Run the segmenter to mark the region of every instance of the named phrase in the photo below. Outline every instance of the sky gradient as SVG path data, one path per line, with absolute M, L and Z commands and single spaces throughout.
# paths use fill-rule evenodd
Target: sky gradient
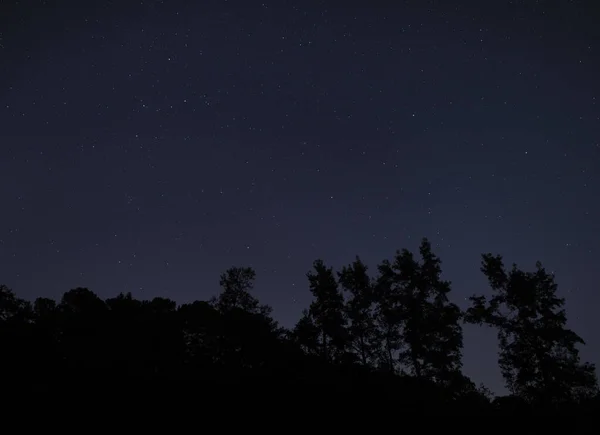
M 480 253 L 492 251 L 530 271 L 538 260 L 555 272 L 561 295 L 565 296 L 571 326 L 588 342 L 582 357 L 600 364 L 600 296 L 596 271 L 600 242 L 600 46 L 599 15 L 592 2 L 580 1 L 421 1 L 373 2 L 369 8 L 357 2 L 276 1 L 237 1 L 47 2 L 28 0 L 0 5 L 0 280 L 23 298 L 54 297 L 81 285 L 106 298 L 130 290 L 138 299 L 164 295 L 180 302 L 208 298 L 218 291 L 219 274 L 230 266 L 253 266 L 257 271 L 256 296 L 274 307 L 276 319 L 291 327 L 311 300 L 305 275 L 317 257 L 338 269 L 360 255 L 374 272 L 376 264 L 400 248 L 417 249 L 421 237 L 429 237 L 443 262 L 444 277 L 453 282 L 452 300 L 465 308 L 468 295 L 489 292 L 479 268 Z M 465 373 L 495 391 L 504 391 L 497 363 L 495 332 L 483 328 L 465 326 Z

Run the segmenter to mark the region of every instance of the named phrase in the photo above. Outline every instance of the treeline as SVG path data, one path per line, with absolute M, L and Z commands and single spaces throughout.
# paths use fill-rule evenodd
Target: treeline
M 451 301 L 451 283 L 441 278 L 441 263 L 427 239 L 422 240 L 418 258 L 408 250 L 397 251 L 393 259 L 380 262 L 373 276 L 359 257 L 337 272 L 318 259 L 307 276 L 313 300 L 292 330 L 281 328 L 273 318 L 271 308 L 253 297 L 254 269 L 233 267 L 220 276 L 221 292 L 210 300 L 180 305 L 166 298 L 139 301 L 129 293 L 103 300 L 85 287 L 67 291 L 59 302 L 41 297 L 32 303 L 19 298 L 5 286 L 0 286 L 0 354 L 3 373 L 12 373 L 14 379 L 27 379 L 30 391 L 43 390 L 57 379 L 117 384 L 134 381 L 175 386 L 183 382 L 234 386 L 259 384 L 264 388 L 283 391 L 317 385 L 323 391 L 351 394 L 358 399 L 366 391 L 388 395 L 391 402 L 416 409 L 486 413 L 545 411 L 587 411 L 598 407 L 599 398 L 594 365 L 579 361 L 578 347 L 584 340 L 566 327 L 565 300 L 558 297 L 554 277 L 538 263 L 534 272 L 526 272 L 514 266 L 506 268 L 500 256 L 483 254 L 481 268 L 493 291 L 493 297 L 473 296 L 466 312 Z M 478 387 L 461 372 L 463 341 L 462 326 L 464 322 L 490 325 L 498 330 L 499 364 L 511 396 L 496 398 L 483 386 Z

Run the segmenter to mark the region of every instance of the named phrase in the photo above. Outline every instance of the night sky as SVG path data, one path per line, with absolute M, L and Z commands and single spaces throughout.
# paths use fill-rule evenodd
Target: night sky
M 105 298 L 130 290 L 138 299 L 164 295 L 183 303 L 217 294 L 219 274 L 231 265 L 252 266 L 257 270 L 256 296 L 274 307 L 276 320 L 291 327 L 311 300 L 305 273 L 319 256 L 337 269 L 360 255 L 374 270 L 377 263 L 402 248 L 416 249 L 422 236 L 429 237 L 443 262 L 444 276 L 453 282 L 453 300 L 464 307 L 468 295 L 489 291 L 479 266 L 481 252 L 503 253 L 505 260 L 531 270 L 538 259 L 555 272 L 561 294 L 565 296 L 571 325 L 588 343 L 582 357 L 600 364 L 600 300 L 596 270 L 600 243 L 600 29 L 592 1 L 429 1 L 363 2 L 271 1 L 89 1 L 24 1 L 0 6 L 0 279 L 22 297 L 60 297 L 64 291 L 83 285 Z M 504 391 L 497 363 L 495 332 L 468 325 L 465 329 L 465 373 L 496 391 Z

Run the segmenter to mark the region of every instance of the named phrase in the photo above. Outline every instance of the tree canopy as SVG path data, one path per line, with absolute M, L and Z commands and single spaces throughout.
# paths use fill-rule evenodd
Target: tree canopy
M 358 398 L 355 387 L 368 388 L 400 405 L 443 412 L 514 413 L 536 410 L 579 411 L 595 409 L 600 402 L 594 365 L 580 361 L 579 347 L 585 344 L 582 338 L 567 327 L 565 300 L 557 295 L 556 279 L 539 262 L 531 273 L 515 266 L 507 270 L 500 255 L 483 254 L 481 268 L 494 294 L 490 297 L 475 295 L 465 313 L 452 300 L 452 283 L 442 278 L 442 263 L 427 239 L 422 239 L 417 256 L 405 249 L 397 251 L 391 260 L 382 260 L 369 275 L 370 268 L 358 257 L 338 271 L 317 259 L 307 274 L 307 289 L 313 297 L 295 326 L 289 330 L 281 327 L 272 316 L 272 309 L 254 296 L 255 271 L 248 267 L 232 267 L 220 275 L 220 291 L 208 301 L 196 301 L 180 305 L 165 296 L 140 301 L 130 293 L 104 299 L 85 287 L 67 291 L 58 302 L 41 296 L 31 303 L 18 297 L 10 288 L 0 284 L 0 367 L 8 379 L 26 379 L 34 391 L 59 379 L 75 381 L 97 377 L 118 386 L 135 379 L 151 384 L 201 381 L 205 383 L 236 385 L 260 382 L 263 388 L 294 384 L 295 388 L 327 385 L 328 390 Z M 499 364 L 511 396 L 495 397 L 483 386 L 478 387 L 462 372 L 463 322 L 490 325 L 498 330 Z

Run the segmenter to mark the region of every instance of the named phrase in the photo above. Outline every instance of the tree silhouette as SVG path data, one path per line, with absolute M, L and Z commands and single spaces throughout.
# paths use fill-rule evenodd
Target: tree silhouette
M 403 318 L 400 293 L 401 287 L 396 284 L 396 274 L 388 260 L 384 260 L 378 267 L 379 275 L 376 280 L 375 289 L 376 308 L 375 314 L 380 336 L 382 341 L 382 346 L 379 359 L 379 368 L 384 369 L 390 373 L 395 375 L 397 364 L 397 353 L 403 345 L 401 333 Z
M 111 361 L 111 372 L 121 376 L 148 376 L 154 373 L 147 367 L 150 333 L 147 328 L 148 323 L 144 315 L 144 303 L 133 298 L 132 293 L 120 294 L 115 297 L 107 299 L 105 303 L 109 311 L 109 323 L 107 327 L 107 332 L 111 345 L 112 356 Z
M 251 293 L 254 287 L 254 282 L 256 274 L 253 268 L 232 267 L 220 276 L 220 284 L 222 291 L 217 298 L 214 298 L 212 302 L 220 312 L 224 313 L 236 308 L 243 310 L 249 313 L 260 314 L 266 316 L 270 316 L 272 310 L 270 306 L 260 304 L 258 300 Z
M 316 260 L 313 264 L 314 271 L 307 273 L 310 290 L 314 297 L 307 314 L 303 321 L 303 328 L 296 331 L 310 331 L 308 325 L 313 324 L 320 332 L 317 339 L 318 353 L 326 362 L 335 361 L 340 362 L 345 359 L 347 348 L 347 341 L 346 320 L 344 310 L 344 299 L 339 287 L 332 268 L 326 266 L 322 260 Z
M 107 353 L 105 347 L 107 343 L 107 326 L 108 308 L 102 299 L 87 288 L 78 288 L 65 292 L 57 308 L 61 314 L 59 318 L 60 322 L 60 340 L 59 345 L 66 363 L 66 367 L 74 373 L 83 373 L 88 370 L 102 370 L 106 365 Z
M 60 339 L 61 330 L 60 328 L 61 316 L 55 300 L 40 297 L 35 300 L 33 306 L 35 332 L 34 333 L 34 341 L 31 347 L 35 350 L 33 358 L 37 362 L 35 370 L 40 377 L 54 376 L 60 369 L 62 356 L 57 344 Z
M 101 391 L 125 396 L 129 385 L 136 385 L 135 390 L 171 394 L 186 385 L 199 397 L 211 398 L 211 385 L 241 401 L 250 399 L 257 391 L 268 392 L 273 397 L 318 393 L 323 401 L 360 405 L 379 400 L 409 412 L 425 411 L 437 415 L 476 414 L 501 416 L 549 410 L 570 415 L 600 410 L 593 365 L 580 362 L 576 346 L 584 341 L 567 327 L 563 299 L 557 297 L 555 280 L 539 264 L 536 272 L 505 271 L 500 257 L 485 255 L 482 268 L 496 294 L 489 301 L 475 296 L 465 319 L 470 322 L 489 324 L 498 328 L 500 340 L 500 365 L 513 394 L 495 399 L 483 386 L 477 387 L 461 370 L 462 330 L 460 326 L 461 312 L 449 299 L 451 284 L 441 278 L 441 263 L 426 238 L 422 241 L 418 260 L 407 250 L 397 251 L 393 261 L 382 261 L 374 278 L 359 257 L 337 272 L 318 259 L 307 276 L 313 300 L 291 332 L 283 328 L 271 317 L 272 309 L 253 295 L 256 274 L 252 268 L 232 267 L 220 276 L 221 291 L 209 301 L 195 301 L 181 305 L 163 296 L 141 301 L 128 292 L 104 300 L 85 287 L 66 291 L 58 303 L 48 298 L 36 298 L 33 304 L 20 298 L 6 286 L 0 286 L 0 367 L 4 395 L 10 398 L 6 386 L 13 381 L 30 397 L 56 397 L 62 393 L 81 398 L 84 393 L 97 394 Z
M 416 376 L 438 381 L 450 382 L 460 370 L 462 346 L 461 310 L 454 304 L 449 302 L 450 283 L 441 279 L 441 260 L 432 252 L 429 240 L 423 239 L 420 246 L 421 263 L 414 259 L 413 254 L 407 250 L 397 252 L 393 263 L 385 261 L 379 266 L 380 276 L 380 287 L 382 291 L 382 313 L 390 312 L 392 321 L 385 322 L 397 329 L 395 338 L 401 338 L 397 359 Z
M 309 311 L 309 310 L 304 309 L 301 317 L 290 334 L 292 339 L 306 354 L 316 356 L 322 353 L 321 341 L 322 334 L 320 328 L 315 323 L 313 317 Z
M 13 291 L 4 285 L 0 285 L 0 322 L 3 322 L 3 326 L 11 323 L 15 323 L 31 319 L 32 315 L 32 308 L 30 303 L 17 297 Z
M 468 309 L 466 320 L 473 323 L 490 325 L 497 328 L 500 347 L 499 364 L 509 390 L 515 395 L 530 403 L 553 404 L 575 400 L 595 394 L 597 390 L 595 373 L 593 364 L 580 362 L 577 344 L 584 344 L 582 338 L 566 327 L 566 313 L 563 307 L 565 300 L 556 295 L 557 287 L 553 275 L 546 272 L 540 262 L 536 263 L 536 272 L 523 272 L 515 264 L 509 272 L 505 270 L 502 257 L 485 254 L 482 258 L 481 270 L 485 274 L 494 293 L 488 302 L 484 296 L 471 296 L 472 307 Z
M 375 304 L 374 285 L 367 272 L 367 267 L 358 256 L 353 263 L 342 268 L 338 275 L 341 286 L 349 295 L 345 307 L 346 316 L 349 322 L 348 331 L 348 337 L 349 343 L 363 365 L 367 366 L 372 365 L 376 362 L 381 346 L 380 335 L 377 326 L 375 314 Z
M 178 323 L 176 302 L 168 298 L 156 297 L 150 301 L 142 304 L 142 308 L 143 322 L 146 335 L 148 339 L 146 351 L 146 371 L 162 377 L 172 377 L 179 369 L 179 364 L 183 356 L 184 350 L 184 342 L 182 333 Z
M 261 304 L 250 292 L 254 289 L 255 271 L 251 268 L 232 267 L 221 275 L 220 282 L 222 290 L 218 297 L 213 299 L 212 303 L 219 313 L 216 337 L 216 342 L 218 349 L 218 364 L 231 371 L 233 367 L 241 372 L 262 370 L 271 365 L 276 365 L 276 357 L 271 352 L 280 338 L 283 332 L 271 316 L 272 308 L 267 305 Z
M 0 367 L 6 373 L 18 373 L 24 370 L 30 370 L 35 368 L 35 358 L 36 354 L 35 350 L 32 346 L 35 344 L 33 335 L 35 326 L 32 324 L 33 318 L 33 311 L 30 303 L 17 297 L 13 291 L 6 286 L 0 284 L 0 342 L 2 346 L 0 362 Z
M 220 353 L 219 342 L 220 314 L 212 305 L 207 302 L 201 301 L 195 301 L 192 303 L 179 306 L 178 313 L 179 320 L 185 346 L 185 352 L 184 361 L 192 371 L 205 372 L 223 361 L 223 357 Z

